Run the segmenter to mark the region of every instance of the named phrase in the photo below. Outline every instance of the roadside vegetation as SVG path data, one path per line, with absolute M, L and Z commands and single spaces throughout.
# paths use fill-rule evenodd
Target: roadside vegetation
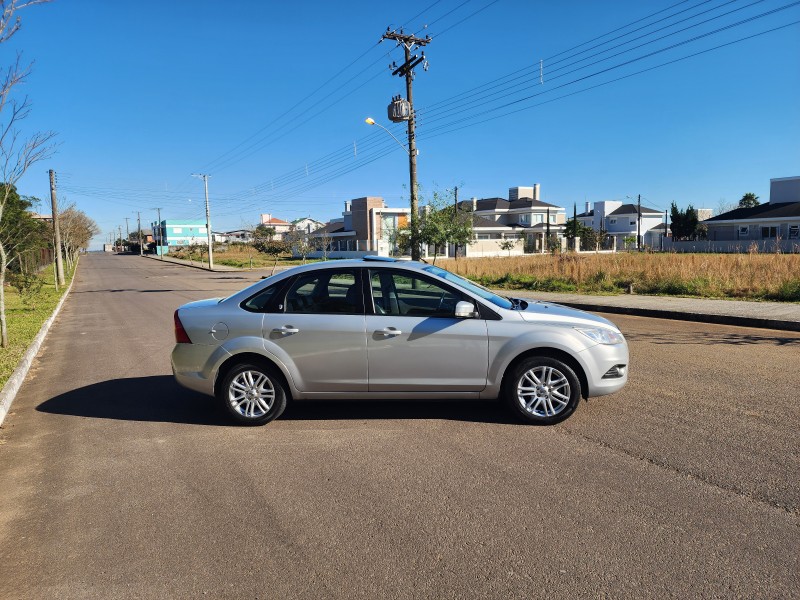
M 234 267 L 242 269 L 253 269 L 272 268 L 276 263 L 276 255 L 272 253 L 260 252 L 251 244 L 241 243 L 231 243 L 227 244 L 214 244 L 214 264 Z M 175 250 L 171 248 L 168 256 L 193 262 L 199 264 L 208 264 L 207 247 L 199 245 L 195 247 L 186 247 Z M 315 261 L 320 259 L 310 259 L 294 258 L 287 252 L 277 247 L 277 267 L 293 266 Z
M 513 257 L 450 259 L 441 263 L 445 268 L 479 282 L 487 287 L 535 291 L 598 294 L 637 294 L 800 302 L 800 254 L 772 254 L 766 253 L 728 254 L 624 253 L 610 254 L 587 254 L 565 253 Z
M 0 350 L 0 389 L 5 384 L 44 323 L 52 314 L 61 297 L 68 287 L 74 274 L 73 270 L 65 269 L 65 286 L 55 286 L 53 265 L 51 265 L 32 278 L 28 276 L 11 278 L 13 285 L 7 285 L 5 294 L 8 322 L 9 346 Z

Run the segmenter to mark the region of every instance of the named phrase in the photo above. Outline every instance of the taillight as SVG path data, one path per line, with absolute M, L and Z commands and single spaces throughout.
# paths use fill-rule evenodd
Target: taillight
M 176 343 L 192 343 L 181 322 L 178 315 L 178 310 L 176 310 L 174 314 L 174 330 Z

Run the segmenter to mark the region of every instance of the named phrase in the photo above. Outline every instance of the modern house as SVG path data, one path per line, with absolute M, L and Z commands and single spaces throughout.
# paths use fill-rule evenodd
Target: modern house
M 800 176 L 770 179 L 770 202 L 749 208 L 738 208 L 708 219 L 703 222 L 708 228 L 708 242 L 732 242 L 739 250 L 754 243 L 765 247 L 767 242 L 773 244 L 781 239 L 788 248 L 800 245 Z
M 638 204 L 626 203 L 619 201 L 601 201 L 591 204 L 587 202 L 585 212 L 578 214 L 577 219 L 581 224 L 596 231 L 605 230 L 612 239 L 612 248 L 625 248 L 625 238 L 636 240 L 637 235 L 642 235 L 642 244 L 646 246 L 659 247 L 664 231 L 664 214 L 660 211 L 643 206 L 639 209 Z
M 345 206 L 341 218 L 333 219 L 326 225 L 309 233 L 309 239 L 325 246 L 329 255 L 335 257 L 358 256 L 370 254 L 390 255 L 396 247 L 396 238 L 398 229 L 407 225 L 411 208 L 388 208 L 381 197 L 363 197 L 344 202 Z M 323 253 L 319 251 L 311 255 L 315 256 Z

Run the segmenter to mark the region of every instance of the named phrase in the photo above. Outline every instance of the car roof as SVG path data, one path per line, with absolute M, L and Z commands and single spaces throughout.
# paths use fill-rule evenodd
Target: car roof
M 369 267 L 386 267 L 393 266 L 405 268 L 411 270 L 423 270 L 431 265 L 421 262 L 400 258 L 373 255 L 369 255 L 362 258 L 346 259 L 338 259 L 316 262 L 291 268 L 283 272 L 286 273 L 290 271 L 293 273 L 317 270 L 317 269 L 338 268 L 371 266 Z

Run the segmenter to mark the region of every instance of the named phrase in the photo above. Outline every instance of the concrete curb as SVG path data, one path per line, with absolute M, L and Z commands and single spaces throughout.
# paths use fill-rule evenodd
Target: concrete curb
M 63 295 L 50 317 L 46 320 L 14 371 L 0 393 L 0 425 L 1 427 L 21 386 L 24 381 L 37 354 L 50 328 L 70 293 L 75 281 L 78 265 L 76 264 L 71 283 Z
M 566 301 L 556 302 L 556 303 L 586 311 L 607 313 L 686 321 L 769 329 L 791 331 L 800 331 L 800 323 L 791 321 L 718 314 L 698 313 L 642 308 L 628 307 L 590 303 Z

